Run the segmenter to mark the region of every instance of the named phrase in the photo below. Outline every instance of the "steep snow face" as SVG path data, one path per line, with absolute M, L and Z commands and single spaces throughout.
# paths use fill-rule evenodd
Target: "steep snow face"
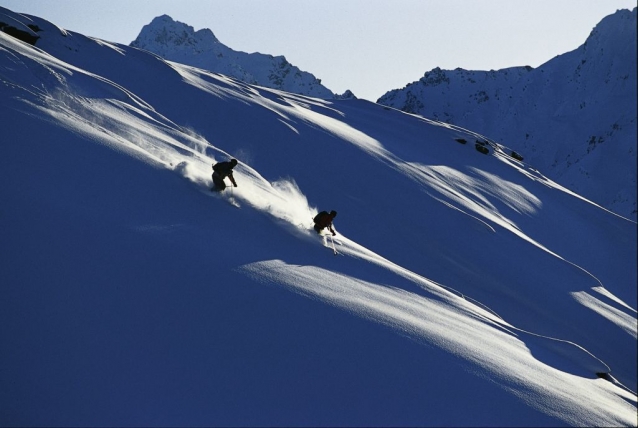
M 4 123 L 0 162 L 2 238 L 0 245 L 0 339 L 3 345 L 0 396 L 2 425 L 115 425 L 504 426 L 635 426 L 636 391 L 636 225 L 572 193 L 510 155 L 507 150 L 472 131 L 360 100 L 324 100 L 251 85 L 233 78 L 165 60 L 146 51 L 64 31 L 43 20 L 0 10 L 15 20 L 38 27 L 36 48 L 0 32 L 0 115 Z M 211 163 L 237 157 L 235 198 L 242 208 L 229 205 L 226 195 L 211 194 Z M 323 209 L 337 211 L 335 249 L 311 230 L 312 215 Z
M 303 71 L 287 62 L 284 56 L 275 56 L 258 53 L 251 54 L 235 51 L 221 43 L 209 29 L 194 31 L 193 27 L 177 21 L 166 15 L 154 18 L 151 23 L 145 26 L 131 46 L 147 50 L 169 60 L 201 68 L 236 78 L 247 83 L 325 99 L 333 98 L 335 94 L 321 84 L 321 81 L 311 74 Z
M 621 10 L 605 18 L 594 28 L 584 45 L 573 51 L 556 57 L 536 69 L 529 67 L 510 68 L 496 71 L 436 70 L 425 73 L 424 77 L 402 89 L 390 91 L 377 101 L 382 104 L 472 129 L 513 149 L 524 157 L 525 162 L 545 172 L 548 176 L 580 194 L 623 216 L 636 220 L 636 145 L 637 137 L 636 8 L 632 11 Z

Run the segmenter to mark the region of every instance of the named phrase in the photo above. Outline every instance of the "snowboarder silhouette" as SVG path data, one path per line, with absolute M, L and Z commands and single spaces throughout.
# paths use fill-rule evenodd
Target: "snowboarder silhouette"
M 230 161 L 217 163 L 212 166 L 214 171 L 212 177 L 214 185 L 211 191 L 217 191 L 221 192 L 227 187 L 224 180 L 227 176 L 229 178 L 234 187 L 238 187 L 236 183 L 233 176 L 233 169 L 238 163 L 236 159 L 231 159 Z
M 336 234 L 333 228 L 332 223 L 333 219 L 337 216 L 337 212 L 333 210 L 329 213 L 325 211 L 320 212 L 315 216 L 313 220 L 315 224 L 314 229 L 319 235 L 323 229 L 327 227 L 334 237 Z

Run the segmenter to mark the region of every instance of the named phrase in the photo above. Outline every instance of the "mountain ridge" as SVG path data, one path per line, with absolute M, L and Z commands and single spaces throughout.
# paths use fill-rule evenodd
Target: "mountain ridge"
M 169 15 L 163 15 L 153 19 L 150 24 L 145 25 L 136 39 L 129 45 L 150 51 L 166 59 L 216 72 L 233 77 L 248 83 L 325 99 L 349 97 L 354 96 L 348 91 L 340 97 L 321 84 L 321 80 L 289 63 L 283 55 L 277 56 L 259 53 L 247 53 L 233 50 L 219 41 L 210 29 L 203 29 L 196 31 L 190 25 L 173 20 Z
M 378 103 L 475 130 L 525 156 L 525 161 L 542 170 L 556 181 L 621 215 L 636 220 L 636 46 L 636 9 L 619 11 L 602 19 L 582 45 L 573 51 L 557 56 L 535 69 L 531 67 L 515 67 L 494 71 L 443 70 L 436 68 L 402 89 L 389 91 L 379 99 Z M 604 179 L 609 174 L 614 176 L 613 180 Z M 610 188 L 600 186 L 602 182 L 609 184 Z
M 622 10 L 602 19 L 581 47 L 556 57 L 536 69 L 528 66 L 518 66 L 495 71 L 449 70 L 434 69 L 425 73 L 419 81 L 408 84 L 405 88 L 390 91 L 378 100 L 380 104 L 476 130 L 523 156 L 526 162 L 546 172 L 549 177 L 609 209 L 635 221 L 638 217 L 636 175 L 636 97 L 636 69 L 626 68 L 635 63 L 635 15 L 635 11 Z M 338 96 L 323 87 L 318 80 L 288 63 L 284 57 L 236 52 L 222 44 L 209 29 L 195 30 L 186 24 L 175 21 L 167 15 L 161 15 L 145 26 L 131 46 L 142 47 L 168 59 L 228 75 L 249 83 L 326 99 L 355 97 L 349 90 Z M 613 55 L 604 55 L 606 44 Z M 573 127 L 581 128 L 579 132 L 571 133 Z M 608 101 L 617 99 L 621 101 L 612 105 Z M 597 82 L 602 82 L 604 89 L 597 88 Z M 611 173 L 613 180 L 602 179 Z M 598 70 L 605 63 L 607 70 Z

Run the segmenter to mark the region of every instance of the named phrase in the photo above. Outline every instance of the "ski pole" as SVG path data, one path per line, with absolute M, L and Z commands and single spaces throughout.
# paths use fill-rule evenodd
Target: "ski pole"
M 333 235 L 328 235 L 330 239 L 332 246 L 335 257 L 337 254 L 337 252 L 334 244 L 334 240 L 332 236 Z

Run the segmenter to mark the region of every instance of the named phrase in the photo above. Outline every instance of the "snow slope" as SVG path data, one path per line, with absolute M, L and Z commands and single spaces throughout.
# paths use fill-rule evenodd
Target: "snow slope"
M 476 151 L 474 132 L 360 100 L 322 100 L 246 84 L 232 78 L 164 60 L 145 51 L 65 31 L 44 20 L 0 9 L 0 15 L 39 29 L 35 48 L 0 32 L 0 115 L 3 121 L 1 209 L 3 236 L 0 247 L 0 337 L 3 347 L 0 369 L 0 422 L 4 425 L 279 425 L 636 426 L 636 224 L 570 192 L 491 144 L 487 156 Z M 236 197 L 240 210 L 209 191 L 211 164 L 232 156 L 238 158 Z M 337 210 L 337 257 L 310 228 L 312 215 L 321 210 Z
M 147 50 L 169 60 L 205 69 L 241 80 L 248 83 L 305 95 L 322 98 L 332 98 L 336 96 L 329 89 L 322 85 L 320 80 L 310 73 L 302 71 L 297 67 L 287 62 L 284 56 L 275 56 L 258 53 L 248 53 L 235 51 L 220 42 L 209 28 L 196 31 L 191 26 L 174 20 L 168 15 L 155 17 L 151 23 L 145 26 L 131 46 Z
M 494 71 L 442 70 L 438 68 L 428 72 L 418 81 L 398 90 L 389 91 L 377 101 L 382 104 L 475 130 L 523 155 L 526 162 L 543 171 L 551 178 L 578 193 L 625 217 L 636 220 L 636 178 L 637 106 L 636 10 L 621 10 L 604 18 L 593 30 L 583 45 L 573 51 L 556 57 L 537 68 L 517 67 Z

